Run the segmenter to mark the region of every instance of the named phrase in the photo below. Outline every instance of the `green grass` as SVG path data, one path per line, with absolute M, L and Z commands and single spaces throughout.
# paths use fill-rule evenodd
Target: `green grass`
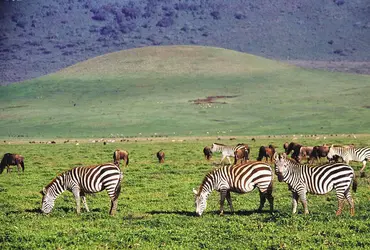
M 163 136 L 182 135 L 269 135 L 296 134 L 369 133 L 370 121 L 370 112 L 368 103 L 370 76 L 300 69 L 277 62 L 238 52 L 210 47 L 170 46 L 168 47 L 152 47 L 123 51 L 105 55 L 72 66 L 54 74 L 25 82 L 0 87 L 0 138 L 24 137 L 29 138 L 83 138 L 94 137 L 151 136 L 155 134 Z M 215 100 L 221 102 L 208 105 L 195 105 L 192 100 L 207 98 L 207 96 L 235 96 L 237 97 Z
M 255 213 L 259 200 L 258 191 L 242 195 L 232 194 L 235 214 L 230 214 L 228 206 L 223 217 L 218 216 L 219 204 L 219 194 L 215 191 L 209 196 L 207 208 L 202 217 L 194 217 L 194 197 L 191 188 L 197 188 L 207 172 L 215 166 L 211 163 L 220 161 L 220 155 L 214 155 L 210 163 L 204 159 L 202 151 L 203 147 L 212 143 L 214 139 L 189 139 L 182 141 L 170 139 L 164 142 L 160 140 L 117 143 L 81 143 L 77 146 L 74 142 L 51 145 L 20 143 L 14 140 L 9 144 L 0 143 L 0 153 L 10 152 L 19 153 L 25 156 L 25 173 L 18 175 L 14 172 L 0 174 L 0 224 L 0 249 L 142 249 L 333 249 L 366 248 L 370 247 L 369 195 L 370 170 L 366 168 L 367 177 L 358 179 L 358 191 L 354 194 L 356 213 L 355 217 L 350 217 L 347 203 L 341 217 L 335 217 L 337 202 L 334 192 L 323 196 L 308 195 L 309 215 L 303 215 L 300 203 L 297 216 L 291 214 L 291 195 L 286 184 L 274 181 L 275 210 L 273 214 L 267 213 L 268 205 L 263 213 Z M 81 215 L 76 215 L 74 199 L 70 192 L 63 193 L 56 201 L 54 209 L 50 215 L 40 215 L 41 199 L 39 191 L 58 174 L 74 166 L 95 164 L 112 161 L 112 153 L 117 148 L 127 149 L 130 154 L 130 165 L 124 169 L 123 189 L 119 200 L 117 213 L 115 217 L 108 216 L 110 201 L 105 191 L 92 196 L 86 197 L 91 213 L 83 211 Z M 300 137 L 296 140 L 305 145 L 319 145 L 323 143 L 348 144 L 353 143 L 357 146 L 370 145 L 370 136 L 349 137 L 331 136 L 325 138 Z M 278 146 L 278 151 L 282 152 L 282 144 L 286 141 L 290 141 L 293 137 L 257 138 L 255 143 L 246 137 L 240 137 L 237 141 L 223 140 L 217 141 L 225 144 L 248 143 L 251 147 L 251 158 L 256 159 L 259 146 L 271 144 Z M 155 154 L 160 148 L 166 152 L 165 164 L 158 164 Z M 352 166 L 358 175 L 361 164 L 353 162 Z

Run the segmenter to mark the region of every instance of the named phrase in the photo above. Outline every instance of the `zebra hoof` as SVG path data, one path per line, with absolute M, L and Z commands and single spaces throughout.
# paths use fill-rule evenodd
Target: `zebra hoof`
M 365 172 L 360 172 L 360 177 L 362 178 L 366 177 L 366 176 Z

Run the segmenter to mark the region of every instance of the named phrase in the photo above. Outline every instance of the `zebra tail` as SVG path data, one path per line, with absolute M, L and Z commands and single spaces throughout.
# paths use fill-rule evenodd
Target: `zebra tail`
M 353 192 L 356 193 L 358 184 L 357 181 L 357 177 L 355 176 L 353 180 L 352 187 Z

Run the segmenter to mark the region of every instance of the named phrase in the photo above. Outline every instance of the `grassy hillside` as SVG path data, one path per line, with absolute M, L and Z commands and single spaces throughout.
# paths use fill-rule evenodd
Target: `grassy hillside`
M 45 77 L 13 85 L 0 87 L 0 137 L 86 137 L 121 136 L 212 135 L 266 135 L 303 133 L 307 134 L 328 133 L 369 133 L 370 123 L 370 112 L 368 103 L 370 76 L 305 70 L 247 54 L 211 47 L 198 47 L 180 46 L 178 47 L 149 47 L 118 52 L 91 59 Z

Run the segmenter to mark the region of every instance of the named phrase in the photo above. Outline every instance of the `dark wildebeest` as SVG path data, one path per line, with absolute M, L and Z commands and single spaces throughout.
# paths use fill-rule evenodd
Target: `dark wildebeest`
M 238 164 L 237 163 L 239 159 L 241 163 L 248 162 L 249 159 L 250 149 L 248 145 L 243 143 L 240 143 L 236 145 L 236 150 L 234 152 L 234 164 Z
M 22 172 L 24 172 L 24 157 L 21 155 L 17 154 L 5 153 L 0 164 L 0 174 L 2 173 L 5 167 L 7 168 L 7 172 L 10 172 L 10 166 L 17 166 L 18 173 L 19 173 L 21 168 L 22 168 Z
M 292 142 L 287 145 L 287 143 L 284 143 L 283 148 L 284 146 L 285 152 L 288 156 L 292 151 L 291 159 L 292 158 L 298 162 L 299 162 L 300 149 L 302 146 L 303 145 L 293 142 Z
M 203 151 L 204 155 L 207 160 L 210 160 L 212 156 L 212 152 L 210 147 L 209 146 L 205 146 L 207 147 L 204 147 Z
M 327 155 L 329 151 L 329 146 L 325 145 L 321 145 L 323 146 L 314 146 L 310 157 L 310 160 L 316 160 L 318 163 L 320 160 L 320 158 L 327 158 Z
M 258 161 L 262 161 L 262 160 L 265 156 L 266 162 L 270 161 L 267 159 L 270 159 L 271 164 L 273 161 L 273 156 L 275 153 L 275 148 L 271 144 L 268 146 L 261 146 L 259 150 L 259 154 L 257 160 Z
M 298 160 L 299 164 L 302 160 L 303 159 L 307 159 L 307 163 L 312 163 L 313 161 L 312 156 L 313 152 L 313 148 L 315 147 L 307 146 L 301 146 L 300 149 L 298 157 Z
M 165 155 L 164 151 L 162 150 L 161 150 L 157 152 L 157 155 L 156 153 L 159 163 L 164 163 Z
M 124 159 L 125 166 L 128 166 L 129 162 L 129 154 L 128 152 L 124 150 L 116 149 L 114 152 L 113 157 L 113 161 L 115 165 L 119 166 L 121 158 L 123 161 Z

